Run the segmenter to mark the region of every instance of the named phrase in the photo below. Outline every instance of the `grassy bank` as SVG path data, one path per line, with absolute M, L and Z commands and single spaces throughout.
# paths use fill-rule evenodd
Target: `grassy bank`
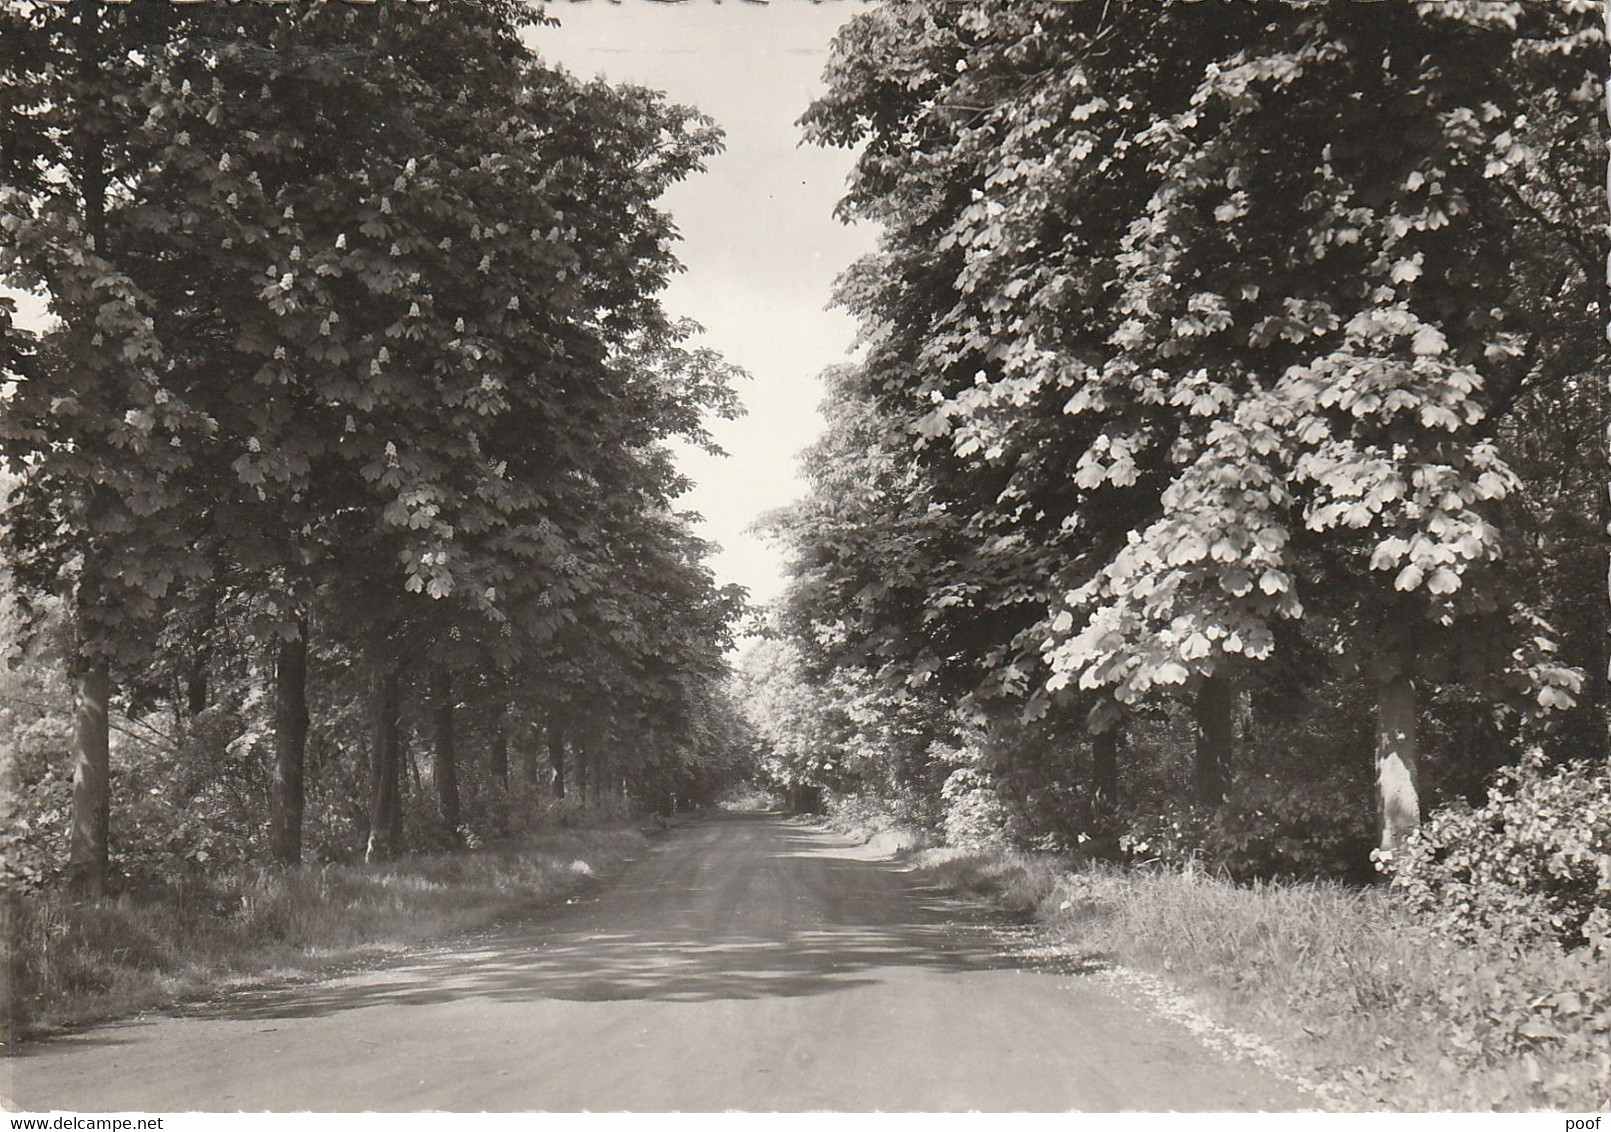
M 1047 955 L 1073 968 L 1104 973 L 1170 1008 L 1244 1036 L 1275 1065 L 1318 1086 L 1330 1104 L 1343 1109 L 1599 1111 L 1611 1106 L 1611 957 L 1543 948 L 1460 947 L 1441 941 L 1378 891 L 1315 883 L 1239 886 L 1203 874 L 1069 867 L 1056 860 L 1001 852 L 946 849 L 921 852 L 914 861 L 928 879 L 953 892 L 979 894 L 1039 921 Z
M 0 1004 L 25 1020 L 24 1033 L 125 1015 L 233 986 L 293 979 L 379 958 L 426 940 L 476 928 L 579 892 L 597 873 L 641 850 L 646 840 L 636 829 L 557 829 L 533 835 L 518 846 L 407 857 L 383 864 L 310 867 L 290 871 L 256 870 L 196 883 L 128 894 L 100 904 L 75 904 L 59 894 L 32 894 L 13 905 L 16 993 Z

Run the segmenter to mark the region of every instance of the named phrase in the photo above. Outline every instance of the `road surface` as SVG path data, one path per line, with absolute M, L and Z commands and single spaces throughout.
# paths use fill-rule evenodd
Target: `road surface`
M 319 983 L 232 995 L 171 1017 L 145 1017 L 31 1045 L 0 1064 L 0 1090 L 21 1110 L 271 1111 L 601 1111 L 1060 1111 L 1313 1109 L 1315 1100 L 1250 1066 L 1227 1061 L 1178 1027 L 1150 1016 L 1079 976 L 1028 967 L 1012 959 L 979 910 L 929 891 L 896 864 L 871 858 L 842 837 L 773 816 L 703 819 L 660 840 L 591 899 L 522 925 L 421 953 L 384 967 Z

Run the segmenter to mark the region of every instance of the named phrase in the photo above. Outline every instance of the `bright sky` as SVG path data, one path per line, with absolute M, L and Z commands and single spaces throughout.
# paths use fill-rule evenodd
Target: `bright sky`
M 757 601 L 775 597 L 782 587 L 779 556 L 746 530 L 758 516 L 801 495 L 795 455 L 821 432 L 819 374 L 827 365 L 845 360 L 855 329 L 843 312 L 825 310 L 835 276 L 874 244 L 869 228 L 847 228 L 831 216 L 852 163 L 846 152 L 801 146 L 795 122 L 818 91 L 829 40 L 840 25 L 868 5 L 863 0 L 685 0 L 562 0 L 547 7 L 562 25 L 535 33 L 539 53 L 579 75 L 653 87 L 712 116 L 726 132 L 726 151 L 709 162 L 708 172 L 674 189 L 666 201 L 684 238 L 678 254 L 688 269 L 670 288 L 666 304 L 674 314 L 691 317 L 706 328 L 705 342 L 754 376 L 742 391 L 749 415 L 714 429 L 728 459 L 689 454 L 684 466 L 700 484 L 683 502 L 706 517 L 705 535 L 724 548 L 713 564 L 721 580 L 741 583 Z

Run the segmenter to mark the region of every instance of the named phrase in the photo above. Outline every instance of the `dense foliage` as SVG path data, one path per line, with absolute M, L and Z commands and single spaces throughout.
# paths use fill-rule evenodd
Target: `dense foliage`
M 1611 957 L 1611 768 L 1578 762 L 1549 771 L 1541 754 L 1535 751 L 1501 774 L 1482 805 L 1452 807 L 1437 813 L 1410 838 L 1392 863 L 1392 889 L 1411 907 L 1433 921 L 1444 934 L 1456 940 L 1497 939 L 1522 948 L 1548 941 L 1570 949 L 1585 946 Z
M 836 39 L 824 93 L 802 119 L 810 140 L 861 149 L 841 211 L 882 226 L 880 250 L 841 277 L 839 301 L 861 320 L 863 354 L 830 376 L 829 433 L 806 458 L 812 494 L 771 521 L 792 559 L 793 582 L 774 620 L 791 662 L 774 668 L 798 719 L 926 710 L 925 746 L 953 747 L 948 772 L 917 770 L 901 742 L 880 749 L 890 784 L 982 815 L 981 789 L 994 794 L 1016 839 L 1150 855 L 1202 854 L 1238 875 L 1367 874 L 1370 845 L 1401 846 L 1428 805 L 1479 795 L 1486 777 L 1532 743 L 1554 758 L 1606 758 L 1604 545 L 1604 411 L 1602 11 L 1590 1 L 1367 4 L 1314 0 L 1221 4 L 913 0 L 858 15 Z M 824 786 L 861 790 L 872 775 L 816 760 L 790 764 Z
M 16 601 L 2 612 L 11 676 L 0 715 L 20 851 L 13 880 L 38 884 L 65 873 L 86 895 L 123 880 L 232 863 L 385 853 L 501 835 L 551 803 L 667 807 L 709 794 L 750 756 L 725 690 L 725 653 L 743 594 L 717 585 L 677 498 L 687 486 L 671 455 L 674 442 L 711 446 L 704 420 L 737 412 L 732 370 L 663 310 L 658 294 L 678 265 L 660 196 L 721 146 L 713 123 L 649 90 L 577 80 L 531 50 L 544 17 L 505 0 L 448 0 L 426 5 L 130 5 L 77 2 L 8 5 L 0 15 L 0 105 L 7 123 L 0 177 L 0 279 L 48 306 L 42 323 L 0 315 L 0 469 L 8 469 L 0 547 Z

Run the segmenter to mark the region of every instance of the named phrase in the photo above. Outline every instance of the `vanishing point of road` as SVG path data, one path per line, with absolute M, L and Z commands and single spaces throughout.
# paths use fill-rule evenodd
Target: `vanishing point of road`
M 524 923 L 424 951 L 375 969 L 309 984 L 239 993 L 164 1017 L 143 1017 L 37 1043 L 0 1063 L 0 1092 L 23 1111 L 820 1111 L 1198 1111 L 1314 1109 L 1316 1100 L 1250 1065 L 1229 1060 L 1174 1024 L 1149 1015 L 1085 978 L 1017 962 L 981 911 L 928 890 L 895 863 L 874 859 L 835 834 L 767 814 L 699 820 L 660 839 L 591 897 Z

